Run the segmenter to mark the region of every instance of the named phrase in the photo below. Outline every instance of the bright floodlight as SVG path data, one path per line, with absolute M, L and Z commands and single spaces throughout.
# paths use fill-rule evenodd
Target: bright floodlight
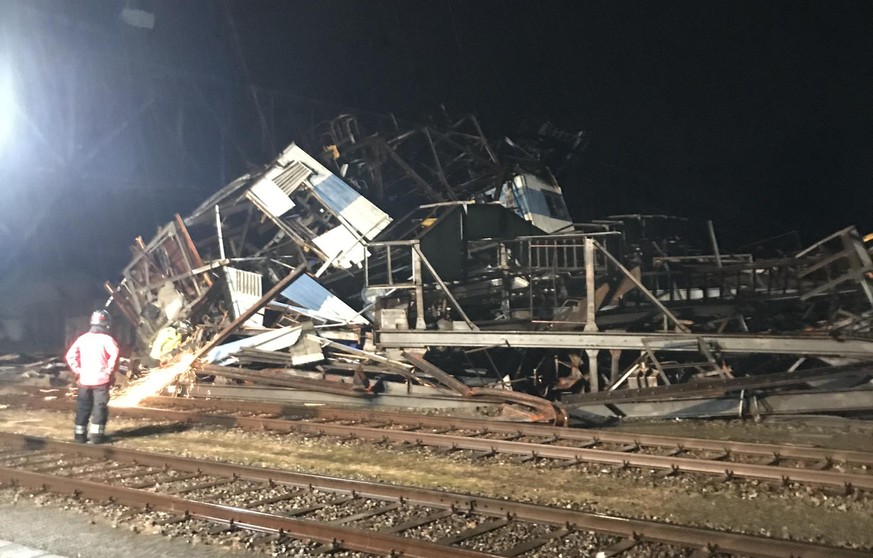
M 11 139 L 13 128 L 16 109 L 15 100 L 11 77 L 9 71 L 0 66 L 0 148 L 3 148 Z

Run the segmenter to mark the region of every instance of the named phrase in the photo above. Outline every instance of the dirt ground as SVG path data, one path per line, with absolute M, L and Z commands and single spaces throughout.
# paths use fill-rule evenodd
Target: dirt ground
M 656 518 L 665 521 L 781 537 L 815 540 L 842 546 L 873 548 L 873 532 L 870 528 L 873 500 L 865 494 L 834 497 L 807 487 L 776 487 L 754 481 L 724 481 L 712 478 L 680 476 L 663 479 L 646 470 L 620 470 L 594 465 L 557 468 L 547 464 L 519 464 L 510 459 L 474 460 L 462 452 L 446 456 L 426 449 L 393 447 L 284 434 L 153 423 L 141 420 L 112 419 L 108 428 L 117 446 L 219 460 L 242 464 L 463 492 L 493 497 L 503 497 L 632 517 Z M 752 441 L 777 441 L 825 447 L 873 451 L 869 423 L 838 421 L 809 424 L 794 422 L 681 422 L 625 424 L 621 430 Z M 72 437 L 72 413 L 0 408 L 0 430 L 66 440 Z

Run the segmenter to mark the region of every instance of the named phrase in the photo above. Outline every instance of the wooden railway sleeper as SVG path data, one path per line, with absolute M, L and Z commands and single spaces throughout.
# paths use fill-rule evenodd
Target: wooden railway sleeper
M 717 546 L 713 545 L 708 545 L 705 547 L 696 549 L 690 554 L 689 558 L 711 558 L 718 554 Z
M 208 536 L 214 536 L 223 533 L 231 533 L 239 530 L 239 528 L 234 520 L 230 519 L 225 525 L 222 521 L 215 527 L 207 531 Z
M 534 539 L 522 542 L 502 552 L 500 555 L 507 558 L 513 558 L 525 554 L 550 542 L 555 539 L 563 538 L 573 532 L 573 528 L 567 527 L 566 528 L 558 529 L 549 533 L 546 533 Z
M 491 532 L 504 527 L 510 523 L 510 519 L 487 519 L 471 528 L 467 529 L 455 535 L 441 538 L 436 541 L 437 544 L 451 546 L 483 534 Z
M 412 432 L 420 430 L 424 426 L 420 424 L 417 425 L 407 424 L 405 425 L 396 425 L 394 426 L 399 426 L 398 430 L 409 432 Z
M 341 525 L 358 521 L 380 515 L 399 509 L 403 504 L 399 502 L 393 502 L 383 506 L 374 508 L 348 516 L 335 519 L 327 522 L 331 524 Z
M 110 472 L 128 468 L 129 466 L 123 463 L 115 463 L 108 466 L 101 467 L 91 470 L 85 470 L 78 473 L 78 475 L 83 476 L 96 477 L 104 474 Z M 101 461 L 96 461 L 94 465 L 105 465 L 105 463 Z
M 145 477 L 145 476 L 161 474 L 161 469 L 148 468 L 145 470 L 138 470 L 125 473 L 116 474 L 101 480 L 104 481 L 123 481 L 139 477 Z M 132 467 L 142 467 L 138 465 L 132 465 Z
M 548 436 L 537 441 L 536 443 L 540 444 L 545 445 L 553 444 L 561 440 L 561 437 L 556 434 L 553 434 Z
M 625 538 L 595 553 L 598 557 L 609 558 L 620 555 L 634 547 L 639 543 L 639 534 L 634 533 L 632 537 Z
M 14 460 L 37 456 L 47 455 L 51 455 L 51 453 L 47 453 L 35 452 L 24 450 L 5 450 L 2 452 L 0 452 L 0 462 L 4 462 L 8 460 Z M 9 453 L 12 455 L 2 455 L 5 453 Z
M 17 467 L 52 462 L 65 456 L 61 454 L 42 453 L 38 453 L 31 456 L 24 455 L 13 459 L 14 463 L 6 463 L 2 466 L 13 467 Z
M 140 489 L 144 489 L 154 487 L 160 485 L 165 485 L 197 478 L 203 476 L 199 471 L 197 472 L 188 473 L 162 480 L 161 479 L 128 485 L 129 488 Z
M 438 434 L 443 435 L 441 434 L 446 434 L 456 429 L 449 427 L 446 428 L 443 428 L 432 431 L 431 434 Z
M 641 448 L 641 444 L 637 441 L 633 443 L 622 447 L 616 450 L 625 453 L 634 453 L 638 452 Z
M 493 446 L 490 450 L 482 451 L 473 454 L 474 459 L 482 459 L 496 456 L 498 452 L 497 452 Z
M 578 459 L 567 459 L 563 460 L 559 460 L 555 461 L 549 465 L 550 468 L 555 469 L 563 469 L 583 464 L 584 462 Z
M 512 460 L 513 462 L 521 464 L 530 462 L 535 460 L 539 458 L 539 454 L 535 451 L 531 451 L 530 455 L 524 455 L 518 456 Z
M 237 480 L 236 478 L 225 478 L 212 481 L 210 481 L 185 487 L 180 487 L 169 490 L 168 493 L 178 495 L 185 494 L 199 490 L 231 484 Z
M 708 458 L 709 460 L 716 461 L 725 461 L 730 459 L 732 455 L 730 448 L 725 448 L 722 453 L 716 456 Z
M 187 510 L 181 514 L 174 515 L 167 518 L 153 521 L 152 524 L 156 526 L 162 526 L 185 522 L 190 520 L 192 518 Z
M 63 469 L 71 469 L 97 463 L 93 459 L 85 458 L 83 462 L 81 457 L 78 462 L 72 461 L 64 462 L 62 459 L 60 462 L 44 466 L 40 466 L 28 469 L 34 472 L 51 472 Z
M 313 555 L 332 554 L 344 550 L 343 545 L 343 541 L 335 538 L 330 542 L 322 545 L 308 551 Z M 391 549 L 391 555 L 397 555 L 395 550 Z
M 208 495 L 198 499 L 205 503 L 214 502 L 226 497 L 231 496 L 238 496 L 258 489 L 256 488 L 243 486 L 231 491 L 227 493 L 220 493 Z
M 661 470 L 655 472 L 655 476 L 659 478 L 665 478 L 670 477 L 677 476 L 682 473 L 681 468 L 676 465 L 671 465 L 670 469 Z
M 293 499 L 299 496 L 299 494 L 293 491 L 288 493 L 267 498 L 263 498 L 250 501 L 245 501 L 241 506 L 247 509 L 252 509 L 260 506 L 272 504 Z
M 439 454 L 444 454 L 446 455 L 458 451 L 462 450 L 456 443 L 452 443 L 450 447 L 438 449 L 434 451 Z
M 340 506 L 359 498 L 354 492 L 351 494 L 334 498 L 325 502 L 301 508 L 297 508 L 287 511 L 282 512 L 281 515 L 290 518 L 304 516 L 316 511 L 332 506 Z
M 435 522 L 450 516 L 457 512 L 453 507 L 437 511 L 424 516 L 416 517 L 399 524 L 381 529 L 378 531 L 388 534 L 393 534 L 398 533 L 424 525 Z

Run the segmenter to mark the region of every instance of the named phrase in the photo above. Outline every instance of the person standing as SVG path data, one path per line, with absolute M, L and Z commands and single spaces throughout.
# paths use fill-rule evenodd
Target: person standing
M 105 439 L 105 430 L 108 417 L 108 403 L 110 395 L 110 387 L 114 384 L 115 370 L 119 356 L 119 348 L 117 342 L 109 333 L 111 318 L 106 310 L 97 310 L 90 316 L 90 331 L 78 337 L 67 351 L 65 359 L 70 368 L 77 377 L 78 391 L 74 436 L 75 442 L 84 443 L 90 440 L 93 444 L 101 444 Z M 90 429 L 87 427 L 91 419 Z

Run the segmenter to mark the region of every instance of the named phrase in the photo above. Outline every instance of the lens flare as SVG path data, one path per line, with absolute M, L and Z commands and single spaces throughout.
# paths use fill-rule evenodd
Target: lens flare
M 14 127 L 14 122 L 16 110 L 15 96 L 11 77 L 11 73 L 7 67 L 0 65 L 0 148 L 3 148 L 11 139 Z

